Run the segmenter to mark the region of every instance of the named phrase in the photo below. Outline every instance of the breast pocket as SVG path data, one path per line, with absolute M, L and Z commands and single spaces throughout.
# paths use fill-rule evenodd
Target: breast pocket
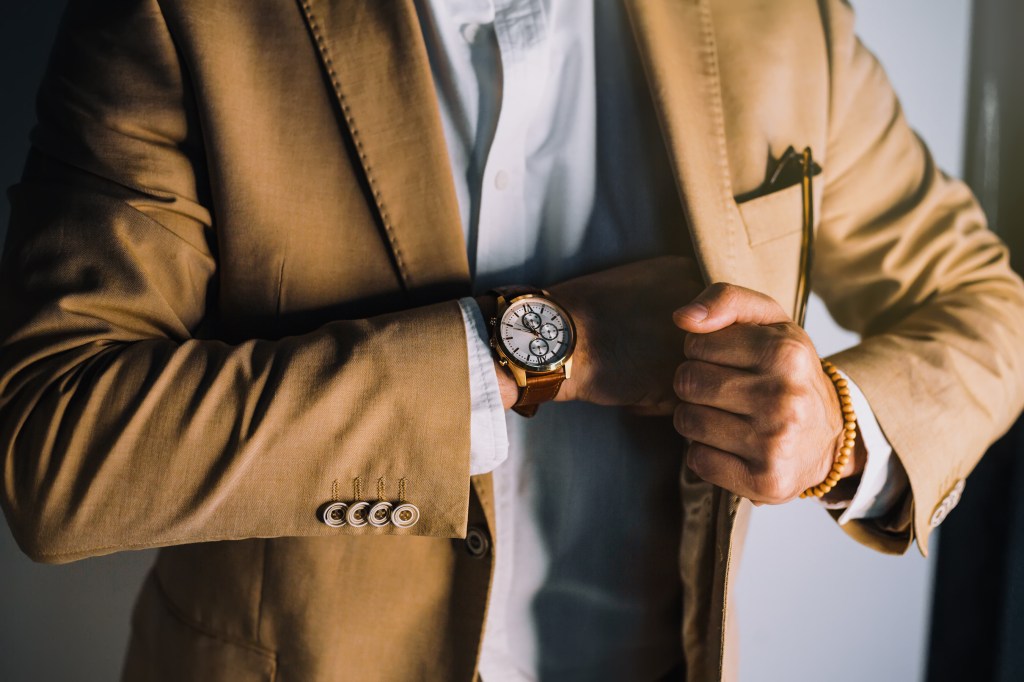
M 802 231 L 803 224 L 802 187 L 799 183 L 775 192 L 737 203 L 746 230 L 749 243 L 752 248 Z
M 800 273 L 800 265 L 803 225 L 803 193 L 801 184 L 795 184 L 781 190 L 736 203 L 746 231 L 749 245 L 755 256 L 755 261 L 762 273 L 761 281 L 765 283 L 765 293 L 771 296 L 786 308 L 792 316 L 796 309 L 796 295 Z M 816 218 L 820 205 L 820 183 L 814 183 L 814 204 Z

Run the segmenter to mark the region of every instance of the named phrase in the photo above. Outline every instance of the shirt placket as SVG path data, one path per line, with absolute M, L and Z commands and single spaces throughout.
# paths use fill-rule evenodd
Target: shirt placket
M 494 32 L 500 53 L 502 82 L 500 112 L 480 180 L 480 204 L 476 261 L 477 283 L 488 286 L 522 280 L 537 244 L 539 225 L 529 224 L 524 191 L 526 165 L 527 135 L 544 90 L 548 58 L 545 13 L 541 0 L 496 0 L 494 4 Z M 491 281 L 496 276 L 503 281 Z
M 540 225 L 529 223 L 525 193 L 527 135 L 544 90 L 548 59 L 544 8 L 539 0 L 495 0 L 493 27 L 501 62 L 501 101 L 497 122 L 480 178 L 480 208 L 478 216 L 476 250 L 476 285 L 478 289 L 528 279 L 528 266 L 538 243 Z M 511 588 L 511 569 L 514 563 L 516 465 L 507 462 L 493 472 L 496 513 L 496 562 L 485 631 L 485 647 L 480 660 L 481 674 L 495 682 L 509 682 L 527 679 L 519 674 L 518 667 L 510 656 L 507 627 L 507 602 Z

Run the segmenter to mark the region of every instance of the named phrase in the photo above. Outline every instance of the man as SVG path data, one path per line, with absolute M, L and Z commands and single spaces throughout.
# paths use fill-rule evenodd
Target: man
M 853 36 L 851 10 L 837 0 L 637 0 L 591 3 L 300 0 L 265 3 L 73 2 L 40 93 L 38 125 L 23 182 L 12 193 L 13 215 L 3 265 L 2 434 L 5 512 L 22 548 L 36 560 L 58 562 L 132 548 L 164 547 L 137 603 L 125 674 L 130 679 L 607 679 L 716 679 L 731 676 L 727 588 L 747 503 L 781 503 L 808 489 L 825 492 L 850 535 L 881 551 L 927 550 L 928 535 L 955 503 L 970 468 L 1022 407 L 1024 290 L 966 188 L 938 172 L 905 121 L 879 67 Z M 830 359 L 842 374 L 822 372 L 812 344 L 797 324 L 804 223 L 817 214 L 812 281 L 840 322 L 865 334 L 861 344 Z M 787 179 L 789 147 L 812 150 L 795 182 Z

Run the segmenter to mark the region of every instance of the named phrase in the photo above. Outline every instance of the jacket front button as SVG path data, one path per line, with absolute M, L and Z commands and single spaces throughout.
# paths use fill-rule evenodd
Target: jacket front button
M 465 542 L 468 552 L 475 558 L 482 558 L 490 551 L 490 540 L 486 532 L 479 528 L 472 526 L 468 530 Z

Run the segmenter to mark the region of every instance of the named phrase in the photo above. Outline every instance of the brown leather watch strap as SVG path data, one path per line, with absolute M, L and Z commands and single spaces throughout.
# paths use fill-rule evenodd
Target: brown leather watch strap
M 535 375 L 527 374 L 526 386 L 521 388 L 517 400 L 512 409 L 523 416 L 530 417 L 534 416 L 540 404 L 555 399 L 565 378 L 565 368 L 560 368 L 550 373 Z

